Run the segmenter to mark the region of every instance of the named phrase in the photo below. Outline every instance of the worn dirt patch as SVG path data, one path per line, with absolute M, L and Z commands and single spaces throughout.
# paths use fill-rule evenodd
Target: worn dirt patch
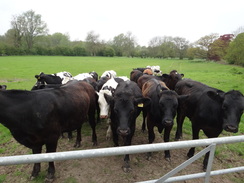
M 100 158 L 94 158 L 74 160 L 60 161 L 55 162 L 56 172 L 56 177 L 54 183 L 74 183 L 78 182 L 91 183 L 116 183 L 127 182 L 127 183 L 157 179 L 165 174 L 185 161 L 187 158 L 186 156 L 188 149 L 171 150 L 171 162 L 169 162 L 164 159 L 164 152 L 154 152 L 150 161 L 146 160 L 146 154 L 144 153 L 130 155 L 132 172 L 128 173 L 124 173 L 121 167 L 123 163 L 123 156 L 116 156 Z M 28 180 L 33 167 L 32 164 L 4 166 L 0 166 L 0 175 L 6 175 L 4 182 L 16 182 L 20 183 L 29 182 L 43 182 L 46 174 L 47 167 L 47 163 L 42 163 L 42 168 L 39 177 L 32 181 Z M 213 166 L 213 170 L 224 169 L 236 166 L 244 166 L 243 158 L 232 152 L 227 149 L 226 152 L 222 152 L 215 157 Z M 78 149 L 89 149 L 109 147 L 113 147 L 113 143 L 112 140 L 107 141 L 105 136 L 106 132 L 106 123 L 99 124 L 97 129 L 98 141 L 99 143 L 97 147 L 92 147 L 91 136 L 84 136 L 83 134 L 82 147 Z M 18 144 L 13 138 L 10 142 L 0 145 L 0 148 L 6 149 L 0 156 L 18 155 L 31 153 L 31 151 L 23 146 Z M 211 177 L 210 182 L 213 183 L 229 183 L 236 182 L 241 183 L 244 179 L 244 172 L 236 173 L 220 175 Z M 203 158 L 201 158 L 176 175 L 182 175 L 202 172 L 202 162 Z M 57 152 L 65 151 L 78 150 L 74 148 L 73 149 L 74 139 L 70 141 L 66 138 L 59 140 Z M 139 124 L 132 142 L 133 145 L 140 144 L 147 144 L 147 133 L 142 133 Z M 193 183 L 203 182 L 205 179 L 195 179 L 182 182 Z M 155 143 L 162 142 L 161 135 L 156 133 L 156 138 Z M 84 128 L 89 132 L 89 127 L 85 124 Z M 171 140 L 173 137 L 175 132 L 172 130 Z M 197 148 L 197 153 L 203 148 Z M 225 154 L 225 159 L 222 158 L 222 154 Z

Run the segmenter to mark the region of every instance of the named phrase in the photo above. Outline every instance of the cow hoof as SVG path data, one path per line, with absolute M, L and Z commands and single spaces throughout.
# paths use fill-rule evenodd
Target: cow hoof
M 148 152 L 146 156 L 146 158 L 149 162 L 152 158 L 152 153 L 150 152 Z
M 132 169 L 130 167 L 122 166 L 123 171 L 126 173 L 132 172 L 131 171 Z
M 54 180 L 54 175 L 50 173 L 46 176 L 45 181 L 45 183 L 52 183 Z
M 45 178 L 45 183 L 52 183 L 54 181 L 54 177 L 53 179 Z
M 97 146 L 98 145 L 97 142 L 93 142 L 93 146 Z
M 169 162 L 171 162 L 171 159 L 168 157 L 166 157 L 165 160 Z
M 30 176 L 30 181 L 32 181 L 37 177 L 34 176 Z

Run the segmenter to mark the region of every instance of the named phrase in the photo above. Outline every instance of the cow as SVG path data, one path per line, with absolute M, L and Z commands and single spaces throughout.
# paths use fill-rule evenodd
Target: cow
M 121 136 L 123 140 L 123 145 L 131 145 L 131 141 L 135 131 L 136 122 L 136 118 L 137 118 L 141 111 L 141 107 L 138 107 L 143 104 L 145 106 L 149 104 L 151 100 L 147 98 L 143 98 L 141 90 L 134 81 L 124 81 L 119 83 L 115 91 L 113 96 L 107 95 L 105 93 L 105 98 L 110 105 L 111 109 L 111 116 L 110 114 L 112 132 L 113 136 L 113 141 L 115 146 L 119 146 L 118 140 L 119 136 Z M 124 163 L 122 167 L 124 171 L 125 172 L 129 172 L 131 168 L 129 163 L 130 159 L 129 158 L 129 154 L 126 154 L 124 158 Z
M 9 129 L 14 138 L 21 144 L 31 149 L 32 149 L 33 154 L 41 153 L 43 144 L 44 146 L 45 144 L 47 153 L 56 151 L 58 140 L 62 132 L 71 131 L 77 129 L 77 137 L 75 146 L 80 146 L 81 136 L 81 130 L 82 124 L 88 117 L 92 130 L 92 137 L 93 145 L 97 145 L 97 138 L 95 128 L 96 125 L 95 120 L 95 109 L 96 105 L 95 92 L 91 85 L 83 81 L 71 81 L 65 85 L 57 89 L 57 88 L 30 91 L 22 90 L 12 90 L 0 91 L 0 122 Z M 47 180 L 51 181 L 54 179 L 55 171 L 54 162 L 49 162 Z M 31 174 L 31 178 L 37 177 L 40 171 L 40 163 L 35 163 Z
M 65 72 L 61 72 L 54 74 L 44 74 L 42 71 L 39 75 L 35 75 L 35 77 L 37 80 L 36 84 L 33 86 L 31 90 L 35 90 L 45 88 L 45 85 L 48 84 L 64 84 L 71 80 L 72 80 L 72 76 L 69 72 L 63 71 Z
M 98 79 L 98 74 L 94 71 L 87 73 L 81 73 L 73 77 L 73 79 L 78 80 L 83 80 L 87 78 L 93 78 L 96 82 Z
M 184 95 L 180 96 L 174 91 L 170 90 L 169 89 L 165 84 L 165 83 L 154 78 L 150 80 L 146 82 L 145 82 L 142 88 L 142 93 L 144 97 L 147 97 L 151 99 L 150 105 L 147 108 L 147 119 L 148 135 L 148 139 L 150 144 L 154 142 L 155 136 L 154 129 L 155 125 L 157 127 L 160 134 L 161 134 L 164 129 L 164 142 L 169 142 L 170 137 L 170 133 L 174 123 L 174 119 L 176 115 L 177 111 L 178 103 L 179 100 L 184 100 L 187 96 Z M 165 150 L 165 159 L 169 161 L 170 161 L 170 154 L 169 150 Z M 151 157 L 151 152 L 147 153 L 147 158 L 150 159 Z
M 109 70 L 102 73 L 104 74 L 101 75 L 101 79 L 103 77 L 107 77 L 110 78 L 118 76 L 117 75 L 117 73 L 113 70 Z
M 6 90 L 7 86 L 5 85 L 0 85 L 0 92 L 2 90 Z
M 236 90 L 232 90 L 227 92 L 211 87 L 200 82 L 189 79 L 185 79 L 176 83 L 175 91 L 180 95 L 189 95 L 188 99 L 181 103 L 179 106 L 177 114 L 177 129 L 175 139 L 178 140 L 182 137 L 182 127 L 185 117 L 189 118 L 192 124 L 192 139 L 199 139 L 199 132 L 201 129 L 208 138 L 214 138 L 218 137 L 223 130 L 234 133 L 238 132 L 238 128 L 240 121 L 240 119 L 243 113 L 244 107 L 244 97 L 242 93 Z M 203 163 L 203 169 L 206 170 L 209 154 L 208 152 L 205 156 Z M 195 147 L 193 147 L 189 150 L 187 155 L 189 158 L 193 156 L 195 151 Z
M 99 92 L 97 92 L 98 98 L 98 103 L 100 111 L 100 118 L 103 119 L 109 119 L 110 110 L 110 106 L 107 102 L 104 95 L 108 95 L 112 96 L 115 91 L 118 84 L 120 82 L 129 80 L 128 78 L 123 76 L 124 77 L 119 77 L 113 78 L 113 77 L 110 79 L 104 84 Z M 106 138 L 109 139 L 110 139 L 111 135 L 111 131 L 110 120 L 108 120 L 108 124 L 109 126 L 106 134 Z
M 135 69 L 131 71 L 130 74 L 130 80 L 136 82 L 137 83 L 138 78 L 143 75 L 143 72 L 139 70 Z
M 166 85 L 169 89 L 174 90 L 175 90 L 175 86 L 177 83 L 178 82 L 184 77 L 184 74 L 182 73 L 177 72 L 177 70 L 173 70 L 168 74 L 164 74 L 161 76 L 163 83 L 164 81 Z

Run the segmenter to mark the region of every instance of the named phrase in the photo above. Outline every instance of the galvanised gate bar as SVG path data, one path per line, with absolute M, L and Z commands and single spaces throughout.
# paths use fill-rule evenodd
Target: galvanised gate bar
M 184 148 L 196 147 L 203 146 L 209 146 L 203 150 L 165 175 L 162 177 L 156 180 L 145 181 L 144 183 L 148 183 L 157 182 L 155 183 L 164 182 L 170 182 L 179 181 L 197 178 L 205 177 L 205 182 L 209 182 L 210 176 L 236 172 L 244 171 L 244 166 L 214 171 L 211 171 L 212 164 L 216 145 L 220 144 L 237 143 L 244 142 L 244 134 L 239 136 L 222 137 L 216 138 L 205 139 L 182 141 L 150 144 L 129 146 L 117 147 L 82 150 L 62 152 L 49 153 L 37 154 L 26 155 L 14 156 L 0 157 L 0 166 L 11 165 L 24 164 L 44 162 L 55 161 L 70 160 L 75 159 L 90 158 L 111 156 L 128 154 L 132 154 L 150 152 L 154 152 L 168 150 Z M 172 176 L 188 165 L 202 156 L 208 152 L 210 152 L 209 160 L 207 170 L 206 172 L 175 177 Z

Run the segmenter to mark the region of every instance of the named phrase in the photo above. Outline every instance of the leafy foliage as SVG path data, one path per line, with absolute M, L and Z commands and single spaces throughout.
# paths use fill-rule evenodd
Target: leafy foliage
M 226 57 L 225 57 L 228 62 L 228 63 L 233 64 L 241 65 L 244 66 L 244 50 L 243 52 L 244 48 L 244 33 L 239 33 L 241 34 L 238 34 L 236 38 L 235 38 L 233 42 L 231 42 L 229 48 L 228 48 Z

